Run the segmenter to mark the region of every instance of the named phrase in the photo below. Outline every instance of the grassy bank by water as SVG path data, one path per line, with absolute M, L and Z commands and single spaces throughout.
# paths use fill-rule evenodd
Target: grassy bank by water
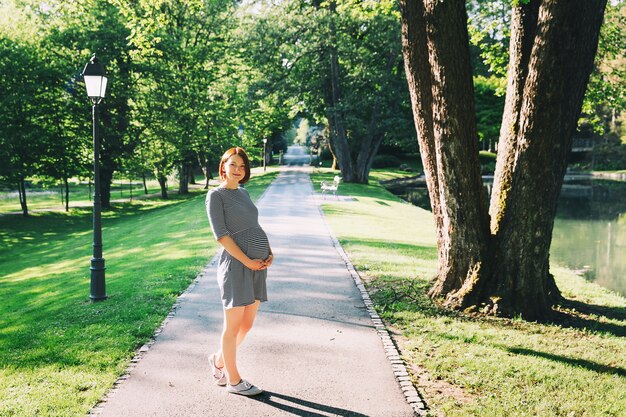
M 89 302 L 89 272 L 92 238 L 91 209 L 73 209 L 68 213 L 60 211 L 38 212 L 26 219 L 19 215 L 0 215 L 0 360 L 0 416 L 78 416 L 86 414 L 125 371 L 137 348 L 149 340 L 171 308 L 177 296 L 184 291 L 218 248 L 211 235 L 204 204 L 205 190 L 195 189 L 189 196 L 181 197 L 173 194 L 169 200 L 147 199 L 117 205 L 103 213 L 103 240 L 108 300 L 96 303 Z M 247 188 L 256 199 L 275 176 L 275 171 L 263 176 L 254 176 Z
M 401 201 L 378 185 L 377 180 L 391 178 L 403 174 L 378 171 L 372 174 L 371 185 L 340 184 L 340 195 L 354 197 L 354 201 L 326 199 L 323 208 L 328 222 L 359 272 L 366 281 L 378 311 L 393 331 L 415 382 L 430 408 L 431 415 L 451 417 L 456 416 L 500 417 L 505 416 L 626 416 L 626 299 L 588 282 L 567 269 L 553 268 L 559 287 L 570 303 L 562 309 L 563 317 L 558 323 L 532 323 L 521 320 L 472 317 L 441 309 L 424 294 L 436 269 L 436 248 L 432 213 Z M 311 176 L 315 184 L 322 179 L 331 179 L 334 174 L 326 170 L 319 170 Z

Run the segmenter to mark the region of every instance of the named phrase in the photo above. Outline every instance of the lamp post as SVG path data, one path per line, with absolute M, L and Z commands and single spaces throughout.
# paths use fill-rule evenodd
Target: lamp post
M 239 127 L 238 128 L 238 134 L 240 138 L 240 145 L 243 146 L 243 140 L 244 130 L 244 126 L 240 123 Z
M 105 276 L 105 260 L 102 256 L 101 208 L 99 160 L 98 116 L 97 107 L 105 95 L 108 80 L 105 74 L 104 68 L 94 54 L 86 65 L 82 73 L 86 87 L 88 97 L 91 99 L 92 105 L 93 129 L 94 169 L 94 188 L 93 211 L 93 256 L 91 260 L 91 267 L 90 300 L 97 301 L 106 299 Z
M 266 170 L 266 159 L 267 161 L 266 155 L 267 157 L 266 150 L 266 145 L 268 140 L 269 139 L 265 138 L 263 140 L 263 165 L 264 173 Z

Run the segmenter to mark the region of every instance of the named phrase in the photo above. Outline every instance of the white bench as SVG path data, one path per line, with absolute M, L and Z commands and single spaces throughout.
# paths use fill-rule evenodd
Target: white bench
M 341 180 L 341 176 L 335 176 L 332 182 L 326 181 L 321 181 L 320 183 L 320 187 L 322 191 L 322 196 L 325 196 L 326 191 L 327 192 L 332 192 L 335 197 L 337 198 L 336 192 L 337 192 L 339 184 Z

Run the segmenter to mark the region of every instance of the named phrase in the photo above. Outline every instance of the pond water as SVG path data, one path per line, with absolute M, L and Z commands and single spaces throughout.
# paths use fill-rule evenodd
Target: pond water
M 578 180 L 566 180 L 560 195 L 554 229 L 551 250 L 551 262 L 576 270 L 587 279 L 626 296 L 626 182 L 584 179 Z M 404 199 L 423 208 L 430 210 L 430 203 L 425 185 L 413 186 L 390 190 Z M 485 185 L 489 181 L 484 179 Z

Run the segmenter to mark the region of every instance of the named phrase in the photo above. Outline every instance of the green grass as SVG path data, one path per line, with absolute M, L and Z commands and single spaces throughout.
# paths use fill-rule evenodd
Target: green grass
M 91 209 L 72 209 L 69 213 L 54 211 L 33 213 L 30 218 L 14 215 L 0 216 L 0 372 L 0 416 L 74 416 L 86 414 L 102 397 L 120 375 L 124 373 L 137 348 L 148 341 L 170 310 L 178 295 L 183 292 L 215 252 L 217 245 L 212 237 L 204 205 L 205 190 L 194 190 L 189 196 L 181 197 L 173 194 L 169 200 L 152 199 L 114 205 L 113 209 L 103 213 L 103 240 L 108 300 L 96 303 L 89 302 L 89 272 L 92 238 Z M 255 200 L 277 174 L 268 172 L 266 176 L 255 176 L 247 187 Z
M 58 186 L 44 186 L 40 184 L 35 184 L 27 190 L 27 204 L 29 211 L 34 210 L 52 210 L 63 211 L 66 206 L 62 200 L 64 197 L 64 187 Z M 69 202 L 70 208 L 74 207 L 89 206 L 91 204 L 91 198 L 93 194 L 93 184 L 91 187 L 86 183 L 75 181 L 70 181 L 69 188 L 70 192 L 69 197 Z M 0 213 L 22 212 L 17 191 L 0 191 Z M 111 201 L 125 200 L 129 201 L 131 197 L 131 186 L 127 180 L 114 180 L 111 186 Z M 132 200 L 145 198 L 145 193 L 143 185 L 138 179 L 132 182 Z M 157 180 L 150 180 L 146 183 L 149 194 L 160 193 L 160 188 Z
M 437 256 L 432 215 L 426 211 L 403 202 L 377 185 L 377 180 L 401 174 L 397 172 L 373 171 L 371 185 L 340 184 L 340 195 L 355 197 L 355 201 L 334 202 L 329 198 L 323 207 L 328 222 L 366 282 L 379 312 L 394 331 L 404 358 L 433 415 L 494 417 L 509 416 L 626 416 L 626 299 L 585 280 L 566 269 L 553 267 L 552 271 L 564 296 L 571 301 L 561 309 L 563 319 L 556 323 L 531 323 L 522 320 L 472 317 L 442 309 L 426 296 L 430 278 L 435 274 Z M 312 176 L 314 183 L 332 177 L 333 172 L 321 169 Z

